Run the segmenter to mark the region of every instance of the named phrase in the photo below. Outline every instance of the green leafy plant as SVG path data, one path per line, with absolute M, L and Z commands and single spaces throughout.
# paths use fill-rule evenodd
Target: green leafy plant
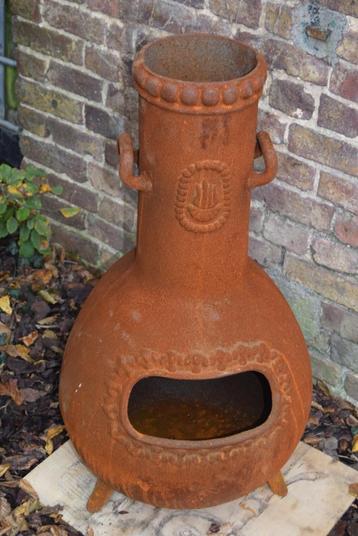
M 12 168 L 4 163 L 0 167 L 0 239 L 10 236 L 15 237 L 18 247 L 19 256 L 30 259 L 37 253 L 44 257 L 50 253 L 49 242 L 51 232 L 48 219 L 41 213 L 42 205 L 41 197 L 48 191 L 58 195 L 63 191 L 61 186 L 51 186 L 47 183 L 45 172 L 31 165 L 23 169 Z

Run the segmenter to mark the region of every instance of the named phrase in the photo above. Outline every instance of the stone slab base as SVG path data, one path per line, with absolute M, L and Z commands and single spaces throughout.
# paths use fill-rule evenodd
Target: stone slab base
M 283 470 L 288 488 L 288 495 L 283 498 L 273 495 L 267 485 L 245 497 L 229 503 L 207 509 L 182 511 L 159 509 L 134 501 L 119 493 L 114 493 L 106 506 L 98 513 L 90 515 L 86 509 L 86 503 L 96 479 L 80 460 L 70 440 L 27 475 L 26 479 L 37 492 L 42 503 L 49 506 L 63 505 L 63 519 L 84 534 L 88 531 L 95 536 L 206 536 L 213 534 L 220 536 L 325 536 L 354 501 L 348 490 L 348 485 L 358 481 L 358 472 L 301 442 Z

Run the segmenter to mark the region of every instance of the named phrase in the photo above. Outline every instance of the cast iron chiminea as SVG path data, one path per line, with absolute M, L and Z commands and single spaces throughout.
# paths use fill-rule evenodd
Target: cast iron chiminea
M 248 226 L 251 189 L 269 182 L 276 175 L 276 156 L 267 132 L 256 133 L 258 102 L 266 76 L 265 58 L 250 47 L 228 38 L 204 34 L 189 34 L 158 39 L 143 48 L 135 59 L 133 73 L 140 100 L 140 176 L 133 175 L 133 147 L 127 133 L 119 138 L 121 180 L 139 192 L 137 248 L 116 262 L 102 278 L 86 302 L 74 326 L 66 349 L 60 384 L 61 412 L 73 443 L 87 465 L 99 478 L 87 505 L 90 511 L 99 510 L 114 488 L 135 499 L 168 508 L 200 508 L 234 499 L 268 482 L 276 493 L 285 493 L 285 486 L 279 471 L 297 445 L 308 416 L 311 394 L 311 370 L 303 336 L 286 300 L 263 270 L 248 257 Z M 264 172 L 253 171 L 253 159 L 262 153 L 265 164 Z

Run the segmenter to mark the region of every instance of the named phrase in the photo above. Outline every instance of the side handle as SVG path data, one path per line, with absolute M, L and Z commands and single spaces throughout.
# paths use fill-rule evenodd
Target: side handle
M 257 145 L 255 151 L 255 158 L 262 155 L 264 159 L 265 168 L 262 172 L 252 171 L 248 181 L 248 188 L 254 188 L 266 184 L 272 180 L 276 176 L 278 166 L 276 153 L 269 135 L 267 132 L 262 131 L 257 134 Z
M 145 172 L 137 176 L 133 175 L 134 154 L 132 141 L 130 135 L 126 133 L 124 133 L 119 136 L 117 144 L 119 155 L 119 172 L 121 180 L 130 188 L 140 191 L 148 192 L 152 191 L 152 183 L 147 173 Z

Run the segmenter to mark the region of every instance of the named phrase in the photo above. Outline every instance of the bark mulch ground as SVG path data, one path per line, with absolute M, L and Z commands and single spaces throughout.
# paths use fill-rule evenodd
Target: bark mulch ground
M 38 268 L 25 266 L 19 267 L 14 257 L 3 248 L 0 252 L 0 536 L 32 535 L 53 536 L 73 536 L 81 534 L 62 521 L 60 508 L 42 507 L 30 489 L 25 486 L 21 479 L 67 439 L 59 411 L 58 394 L 59 371 L 65 342 L 81 305 L 96 283 L 96 277 L 78 262 L 64 258 L 63 252 L 58 252 L 51 261 Z M 303 438 L 305 442 L 358 469 L 358 438 L 358 414 L 351 405 L 332 396 L 322 383 L 315 387 L 311 416 Z M 358 505 L 357 500 L 331 532 L 329 536 L 358 536 Z

